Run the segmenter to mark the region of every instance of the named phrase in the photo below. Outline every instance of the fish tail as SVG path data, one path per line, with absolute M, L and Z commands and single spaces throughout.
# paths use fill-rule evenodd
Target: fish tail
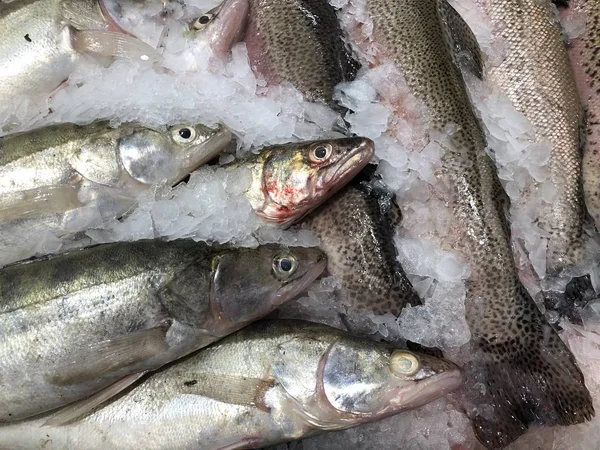
M 520 294 L 524 296 L 519 318 L 514 324 L 509 324 L 509 334 L 493 336 L 489 335 L 475 340 L 478 352 L 470 367 L 466 368 L 468 387 L 468 411 L 473 421 L 476 436 L 489 449 L 501 449 L 525 433 L 530 424 L 551 426 L 556 425 L 572 425 L 590 420 L 595 414 L 591 397 L 575 359 L 552 326 L 546 321 L 522 285 Z

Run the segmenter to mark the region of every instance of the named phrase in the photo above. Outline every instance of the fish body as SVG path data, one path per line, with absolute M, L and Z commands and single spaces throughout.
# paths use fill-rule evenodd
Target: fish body
M 360 340 L 344 332 L 322 325 L 299 321 L 264 321 L 252 325 L 208 348 L 155 374 L 118 399 L 79 421 L 59 427 L 39 427 L 43 420 L 28 421 L 0 427 L 0 449 L 19 450 L 84 448 L 89 450 L 142 448 L 157 450 L 191 448 L 204 450 L 254 448 L 307 436 L 323 430 L 337 430 L 380 419 L 427 403 L 446 394 L 460 385 L 461 375 L 457 367 L 446 361 L 392 347 L 386 344 Z
M 367 138 L 355 137 L 292 143 L 272 146 L 261 149 L 258 154 L 252 154 L 225 167 L 229 170 L 244 170 L 250 172 L 252 181 L 244 194 L 248 199 L 259 216 L 266 221 L 284 227 L 298 221 L 316 207 L 325 201 L 345 185 L 364 167 L 368 164 L 374 154 L 374 142 Z
M 47 97 L 64 82 L 86 54 L 105 56 L 127 56 L 148 61 L 157 55 L 150 47 L 138 40 L 124 33 L 105 11 L 101 2 L 97 0 L 16 0 L 9 3 L 0 3 L 0 22 L 3 32 L 0 38 L 0 102 L 7 104 L 21 102 L 24 98 L 33 99 Z
M 401 213 L 391 194 L 387 192 L 375 182 L 352 183 L 348 185 L 302 221 L 302 227 L 313 231 L 320 241 L 320 246 L 328 256 L 328 273 L 340 281 L 347 309 L 354 312 L 369 311 L 378 314 L 391 313 L 398 316 L 406 303 L 415 306 L 422 303 L 398 261 L 397 251 L 394 244 L 394 228 L 400 221 Z
M 0 271 L 0 385 L 0 422 L 14 421 L 60 407 L 98 392 L 131 375 L 154 369 L 207 345 L 268 313 L 300 292 L 325 269 L 325 257 L 320 250 L 311 248 L 287 248 L 271 245 L 250 249 L 208 245 L 187 240 L 170 242 L 150 241 L 110 244 L 70 252 L 42 260 L 15 264 Z
M 448 136 L 446 128 L 449 124 L 457 125 L 457 130 L 439 143 L 446 149 L 438 176 L 449 189 L 448 197 L 459 233 L 449 250 L 459 250 L 469 263 L 471 274 L 467 282 L 466 314 L 472 337 L 470 359 L 467 368 L 467 393 L 473 403 L 467 409 L 473 421 L 477 437 L 489 448 L 498 448 L 506 445 L 525 432 L 531 422 L 550 424 L 571 424 L 588 420 L 594 413 L 591 398 L 575 360 L 552 327 L 548 324 L 519 280 L 510 245 L 505 214 L 507 199 L 497 176 L 494 164 L 485 152 L 486 141 L 471 106 L 460 68 L 460 58 L 453 52 L 458 49 L 473 56 L 467 59 L 476 65 L 481 60 L 474 36 L 455 10 L 443 0 L 367 0 L 367 8 L 373 23 L 373 40 L 378 50 L 377 61 L 391 60 L 401 72 L 411 92 L 427 109 L 430 131 Z M 511 10 L 521 3 L 541 2 L 511 2 L 507 9 Z M 480 382 L 485 388 L 478 392 L 472 385 Z
M 222 127 L 210 128 L 199 124 L 175 126 L 163 132 L 135 125 L 124 125 L 114 129 L 105 121 L 85 126 L 66 124 L 55 125 L 0 138 L 0 223 L 31 218 L 42 219 L 46 215 L 61 213 L 80 207 L 97 208 L 113 218 L 123 213 L 134 205 L 138 196 L 153 187 L 171 186 L 180 181 L 191 172 L 214 157 L 230 143 L 232 136 L 230 131 Z
M 302 92 L 309 101 L 317 101 L 336 107 L 333 101 L 334 88 L 338 83 L 354 80 L 359 66 L 342 40 L 342 32 L 334 9 L 328 2 L 319 0 L 227 0 L 214 10 L 210 19 L 215 22 L 209 34 L 212 47 L 217 53 L 224 54 L 237 39 L 243 36 L 248 50 L 248 54 L 253 70 L 264 77 L 268 84 L 289 83 Z M 240 28 L 246 32 L 240 33 Z
M 583 187 L 587 209 L 595 222 L 596 228 L 600 229 L 600 122 L 600 76 L 598 70 L 600 66 L 600 5 L 597 1 L 580 0 L 571 2 L 566 14 L 573 12 L 584 15 L 586 19 L 585 32 L 570 42 L 569 49 L 569 55 L 579 93 L 586 112 L 586 135 L 583 156 Z
M 581 262 L 583 255 L 583 223 L 585 211 L 582 188 L 581 132 L 583 128 L 583 109 L 580 101 L 555 7 L 549 1 L 527 0 L 517 2 L 510 0 L 485 0 L 483 8 L 500 41 L 505 47 L 505 56 L 500 64 L 487 68 L 487 77 L 500 88 L 513 104 L 532 124 L 538 140 L 547 140 L 553 146 L 549 163 L 550 179 L 557 192 L 554 201 L 539 214 L 539 225 L 549 234 L 546 255 L 548 278 L 556 277 L 565 269 Z

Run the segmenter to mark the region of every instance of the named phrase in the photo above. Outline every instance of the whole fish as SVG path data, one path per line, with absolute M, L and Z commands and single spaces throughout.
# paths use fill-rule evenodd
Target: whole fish
M 365 5 L 373 24 L 372 40 L 376 49 L 375 62 L 391 60 L 402 74 L 411 93 L 427 109 L 430 140 L 442 135 L 439 144 L 445 149 L 441 170 L 437 175 L 448 190 L 448 202 L 453 211 L 455 235 L 452 243 L 445 243 L 448 249 L 460 252 L 469 264 L 471 273 L 467 283 L 466 314 L 472 337 L 465 392 L 471 399 L 467 411 L 473 420 L 476 435 L 488 448 L 500 448 L 525 432 L 530 423 L 569 425 L 587 420 L 594 414 L 591 398 L 575 359 L 539 310 L 519 280 L 510 245 L 505 210 L 507 199 L 497 176 L 494 164 L 485 152 L 486 140 L 472 109 L 460 68 L 462 59 L 479 76 L 482 71 L 479 49 L 471 31 L 455 10 L 444 0 L 367 0 Z M 507 26 L 519 23 L 524 32 L 532 27 L 520 23 L 521 15 L 507 16 L 505 11 L 516 11 L 518 4 L 540 4 L 539 1 L 492 1 L 492 5 L 505 4 L 494 13 L 505 18 Z M 560 80 L 545 73 L 544 77 L 560 84 Z M 556 207 L 566 216 L 566 203 Z M 447 132 L 449 124 L 457 127 L 451 134 Z
M 600 74 L 598 70 L 600 66 L 600 3 L 592 0 L 571 0 L 569 10 L 564 11 L 565 14 L 574 13 L 583 14 L 586 19 L 586 26 L 584 34 L 571 41 L 569 48 L 569 54 L 578 90 L 586 112 L 586 136 L 583 157 L 583 186 L 587 210 L 593 218 L 596 224 L 596 228 L 600 230 L 600 89 Z
M 208 34 L 213 50 L 218 54 L 225 54 L 238 39 L 244 38 L 253 70 L 264 77 L 268 84 L 278 84 L 288 82 L 302 92 L 309 101 L 318 101 L 338 108 L 333 101 L 334 86 L 344 81 L 352 81 L 360 67 L 342 40 L 342 32 L 334 9 L 327 1 L 315 0 L 225 0 L 222 4 L 192 22 L 192 28 Z
M 301 226 L 313 231 L 320 241 L 320 246 L 328 256 L 327 271 L 340 281 L 347 308 L 351 312 L 370 311 L 376 314 L 391 313 L 398 316 L 405 304 L 420 305 L 421 301 L 398 261 L 393 239 L 394 229 L 401 219 L 401 213 L 393 197 L 377 179 L 358 183 L 353 182 L 304 219 Z
M 155 241 L 109 244 L 71 252 L 41 260 L 16 264 L 0 270 L 0 422 L 14 421 L 57 408 L 94 394 L 85 401 L 63 409 L 52 418 L 53 423 L 66 422 L 119 392 L 145 373 L 207 345 L 265 315 L 303 291 L 325 268 L 327 257 L 317 248 L 287 248 L 276 245 L 261 246 L 255 249 L 208 245 L 187 240 L 166 242 Z
M 157 186 L 171 186 L 179 182 L 191 172 L 217 155 L 229 144 L 232 138 L 231 132 L 223 127 L 210 128 L 199 124 L 174 126 L 165 131 L 155 130 L 136 125 L 123 125 L 118 128 L 111 128 L 107 122 L 99 122 L 86 126 L 67 124 L 55 125 L 0 138 L 0 223 L 15 220 L 38 218 L 83 207 L 98 208 L 107 216 L 117 217 L 133 206 L 141 193 Z
M 0 103 L 4 105 L 21 101 L 25 98 L 32 99 L 47 97 L 63 83 L 86 55 L 125 57 L 149 61 L 158 59 L 158 54 L 150 46 L 127 34 L 113 21 L 105 9 L 102 0 L 16 0 L 9 3 L 0 2 L 0 26 L 3 31 L 0 40 Z
M 351 138 L 332 139 L 275 145 L 261 149 L 258 154 L 254 154 L 225 166 L 227 170 L 250 171 L 252 180 L 244 194 L 250 201 L 255 211 L 265 221 L 283 226 L 287 226 L 299 220 L 317 206 L 326 200 L 345 185 L 368 164 L 374 154 L 374 142 L 367 138 L 355 137 Z
M 461 374 L 456 366 L 443 360 L 367 340 L 360 340 L 340 330 L 303 321 L 264 321 L 252 325 L 201 351 L 156 373 L 116 400 L 75 423 L 61 426 L 42 426 L 44 419 L 0 426 L 0 449 L 22 450 L 83 448 L 87 450 L 144 448 L 149 450 L 200 449 L 204 450 L 253 448 L 304 437 L 325 430 L 338 430 L 381 419 L 428 403 L 457 388 L 461 382 Z

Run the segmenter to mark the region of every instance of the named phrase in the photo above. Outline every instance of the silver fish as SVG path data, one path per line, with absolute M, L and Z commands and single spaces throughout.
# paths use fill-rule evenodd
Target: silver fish
M 301 321 L 265 321 L 250 326 L 206 349 L 153 375 L 128 393 L 79 421 L 59 427 L 51 426 L 40 427 L 44 418 L 0 427 L 0 449 L 22 450 L 83 448 L 87 450 L 144 448 L 149 450 L 200 449 L 204 450 L 254 448 L 303 437 L 325 430 L 338 430 L 381 419 L 430 402 L 457 388 L 461 381 L 460 371 L 452 363 L 367 340 L 363 341 L 333 328 Z
M 305 289 L 325 269 L 325 255 L 317 248 L 286 248 L 276 245 L 266 245 L 254 249 L 213 246 L 188 240 L 170 242 L 152 241 L 110 244 L 71 252 L 41 260 L 16 264 L 0 270 L 0 422 L 13 421 L 54 409 L 91 395 L 88 399 L 60 411 L 50 420 L 54 424 L 70 420 L 119 392 L 145 373 L 207 345 L 253 321 L 264 316 Z
M 210 128 L 199 124 L 179 125 L 162 132 L 137 125 L 123 125 L 118 128 L 111 128 L 107 122 L 98 122 L 87 126 L 60 124 L 0 138 L 0 223 L 25 219 L 39 218 L 83 207 L 100 209 L 106 216 L 117 217 L 133 206 L 141 193 L 155 186 L 171 186 L 185 178 L 189 173 L 213 158 L 231 142 L 232 133 L 223 127 Z
M 159 55 L 150 46 L 127 34 L 114 22 L 106 11 L 101 0 L 16 0 L 9 3 L 0 3 L 0 27 L 3 31 L 0 37 L 0 103 L 4 105 L 19 102 L 25 99 L 38 100 L 48 96 L 64 82 L 86 55 L 107 56 L 118 56 L 150 61 L 159 60 Z

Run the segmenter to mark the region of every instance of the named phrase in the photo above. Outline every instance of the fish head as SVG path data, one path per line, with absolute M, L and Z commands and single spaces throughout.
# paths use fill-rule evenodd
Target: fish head
M 321 429 L 341 429 L 361 423 L 373 421 L 426 404 L 458 388 L 462 381 L 461 370 L 452 363 L 425 355 L 392 347 L 387 344 L 364 340 L 348 335 L 343 335 L 327 346 L 312 353 L 321 355 L 318 360 L 293 362 L 294 355 L 308 352 L 292 352 L 294 344 L 288 343 L 280 354 L 282 358 L 291 358 L 286 361 L 281 361 L 275 371 L 278 380 L 286 391 L 293 397 L 293 404 L 302 408 L 300 412 L 311 425 Z M 312 387 L 304 390 L 293 387 L 299 384 L 298 376 L 302 378 L 302 385 Z
M 292 299 L 301 293 L 322 273 L 326 266 L 326 255 L 320 249 L 313 247 L 289 247 L 267 244 L 254 249 L 239 248 L 226 252 L 217 258 L 214 264 L 211 294 L 211 303 L 216 310 L 221 323 L 230 323 L 245 324 L 263 317 L 280 305 Z
M 254 171 L 255 181 L 247 195 L 257 213 L 266 221 L 282 226 L 287 226 L 299 220 L 348 183 L 371 159 L 374 154 L 374 142 L 367 138 L 353 137 L 347 138 L 294 143 L 270 147 L 259 154 L 262 165 L 259 170 Z
M 143 127 L 136 127 L 128 134 L 121 137 L 119 144 L 120 158 L 124 168 L 131 177 L 141 183 L 150 185 L 159 183 L 174 185 L 183 179 L 190 173 L 219 154 L 232 141 L 232 132 L 220 124 L 213 128 L 198 124 L 184 124 L 171 127 L 165 131 L 159 131 Z
M 210 47 L 214 54 L 222 58 L 226 58 L 234 44 L 242 40 L 245 30 L 249 13 L 249 0 L 225 0 L 221 4 L 205 13 L 201 16 L 193 19 L 189 26 L 191 33 L 194 38 L 198 38 L 207 39 Z

